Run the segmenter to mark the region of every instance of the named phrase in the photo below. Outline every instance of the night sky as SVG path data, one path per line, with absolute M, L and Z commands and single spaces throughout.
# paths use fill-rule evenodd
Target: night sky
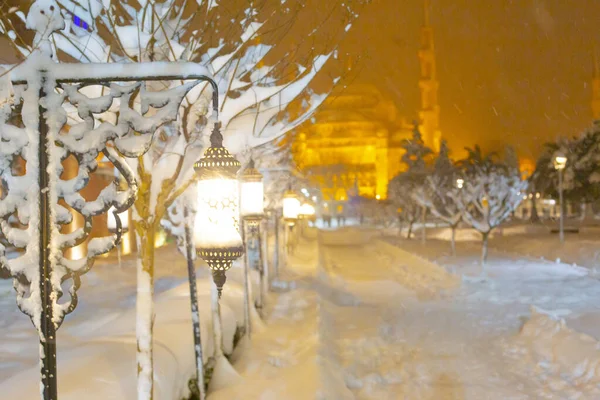
M 442 134 L 448 140 L 457 157 L 461 148 L 479 143 L 485 150 L 501 150 L 506 143 L 514 145 L 521 157 L 531 158 L 538 154 L 544 142 L 563 136 L 572 136 L 591 124 L 591 82 L 593 71 L 593 46 L 600 52 L 600 0 L 432 0 L 431 18 L 434 29 L 440 93 Z M 352 53 L 366 52 L 368 56 L 360 65 L 362 69 L 357 80 L 376 84 L 397 103 L 400 113 L 413 119 L 419 104 L 417 51 L 419 46 L 419 29 L 423 21 L 422 0 L 374 0 L 363 12 L 351 35 L 343 42 L 342 51 Z

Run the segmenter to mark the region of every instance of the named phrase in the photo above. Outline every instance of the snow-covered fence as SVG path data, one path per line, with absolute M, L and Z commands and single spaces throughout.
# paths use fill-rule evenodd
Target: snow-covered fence
M 132 206 L 139 185 L 125 158 L 141 156 L 150 148 L 155 132 L 162 126 L 176 119 L 180 105 L 186 95 L 201 82 L 209 81 L 216 88 L 205 68 L 193 63 L 158 62 L 134 64 L 58 64 L 54 62 L 50 34 L 64 27 L 63 17 L 53 2 L 37 1 L 30 10 L 27 20 L 28 28 L 35 30 L 37 49 L 21 64 L 10 69 L 11 90 L 4 90 L 5 98 L 0 107 L 0 174 L 3 184 L 0 206 L 0 225 L 9 244 L 24 251 L 20 256 L 9 260 L 5 254 L 5 247 L 0 244 L 0 265 L 14 278 L 18 307 L 29 316 L 40 335 L 41 395 L 43 399 L 57 399 L 56 332 L 66 315 L 75 309 L 81 276 L 91 268 L 95 257 L 113 249 L 121 240 L 122 224 L 118 215 Z M 100 154 L 117 169 L 127 184 L 127 188 L 121 191 L 116 182 L 102 190 L 95 200 L 89 202 L 80 194 L 89 182 L 90 175 L 97 167 Z M 108 212 L 112 207 L 117 227 L 116 232 L 106 237 L 88 239 L 92 226 L 92 218 Z M 151 91 L 146 81 L 187 80 L 183 84 L 161 91 Z M 87 253 L 80 259 L 68 259 L 63 252 L 89 239 Z M 63 161 L 72 156 L 78 161 L 77 173 L 73 179 L 63 178 Z M 62 227 L 72 222 L 76 214 L 84 219 L 84 226 L 70 233 L 63 233 Z M 99 122 L 96 116 L 109 111 L 118 108 L 119 118 L 114 122 Z M 73 115 L 73 109 L 78 117 L 66 130 L 67 114 Z M 25 163 L 25 173 L 21 174 L 13 168 L 16 163 Z M 138 370 L 152 369 L 138 361 Z M 18 225 L 11 224 L 8 219 L 19 221 Z M 135 96 L 141 100 L 133 103 Z

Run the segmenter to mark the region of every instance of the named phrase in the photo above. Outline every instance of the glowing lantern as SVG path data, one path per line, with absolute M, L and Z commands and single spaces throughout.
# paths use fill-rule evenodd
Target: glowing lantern
M 563 154 L 561 153 L 559 153 L 555 156 L 554 161 L 554 166 L 556 170 L 561 170 L 565 169 L 567 161 L 567 157 Z
M 283 218 L 288 224 L 293 225 L 299 217 L 301 205 L 299 200 L 294 192 L 290 189 L 284 194 L 283 201 Z
M 263 216 L 264 212 L 264 190 L 263 177 L 255 167 L 254 161 L 252 158 L 241 176 L 241 187 L 240 192 L 241 197 L 240 202 L 240 214 L 243 218 L 256 219 L 260 220 Z
M 239 186 L 236 175 L 241 165 L 229 151 L 222 146 L 223 138 L 220 132 L 218 123 L 216 123 L 210 138 L 211 146 L 205 151 L 204 155 L 194 166 L 198 179 L 198 203 L 195 224 L 194 240 L 197 253 L 210 267 L 220 298 L 226 279 L 226 271 L 230 269 L 234 260 L 242 256 L 244 250 L 242 239 L 239 232 L 239 210 L 238 206 Z

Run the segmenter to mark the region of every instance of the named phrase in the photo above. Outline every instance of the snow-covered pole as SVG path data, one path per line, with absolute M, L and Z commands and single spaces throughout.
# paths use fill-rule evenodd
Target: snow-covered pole
M 558 173 L 559 187 L 559 194 L 560 212 L 559 219 L 560 217 L 559 224 L 559 238 L 561 243 L 564 243 L 564 209 L 565 209 L 564 205 L 563 182 L 563 170 L 559 169 Z
M 183 215 L 185 226 L 185 241 L 190 297 L 192 323 L 193 327 L 195 357 L 196 363 L 196 388 L 200 400 L 204 400 L 206 395 L 204 385 L 204 370 L 199 311 L 196 276 L 194 261 L 194 254 L 195 250 L 193 240 L 192 229 L 190 225 L 190 220 L 188 207 L 184 205 Z
M 251 302 L 250 297 L 249 269 L 249 264 L 250 260 L 248 251 L 247 250 L 245 256 L 242 261 L 243 265 L 243 272 L 244 294 L 244 327 L 245 333 L 248 339 L 251 339 L 252 334 L 250 302 Z M 246 229 L 247 225 L 246 220 L 242 218 L 241 223 L 240 221 L 241 229 L 242 240 L 246 245 L 247 241 Z
M 280 241 L 280 220 L 278 211 L 275 209 L 273 210 L 274 228 L 274 237 L 275 237 L 273 261 L 274 269 L 274 276 L 277 280 L 279 278 L 280 256 L 280 250 L 281 246 Z
M 47 111 L 41 100 L 46 98 L 45 87 L 48 81 L 46 73 L 41 72 L 39 94 L 37 101 L 39 105 L 39 132 L 38 163 L 40 196 L 39 201 L 39 247 L 40 251 L 39 258 L 39 287 L 41 303 L 40 329 L 41 335 L 40 345 L 41 349 L 40 355 L 41 365 L 41 389 L 44 400 L 58 399 L 57 384 L 56 341 L 56 328 L 53 317 L 53 303 L 52 298 L 54 293 L 51 283 L 53 266 L 51 258 L 53 257 L 51 244 L 52 240 L 51 201 L 50 185 L 51 181 L 49 167 L 51 146 L 48 127 L 45 115 Z

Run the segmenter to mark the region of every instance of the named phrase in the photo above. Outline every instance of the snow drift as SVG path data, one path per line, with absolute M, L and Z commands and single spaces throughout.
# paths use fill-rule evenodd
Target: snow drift
M 544 396 L 560 396 L 560 398 L 583 398 L 582 394 L 594 394 L 593 398 L 600 398 L 600 342 L 595 338 L 586 334 L 575 331 L 567 326 L 565 320 L 551 313 L 532 306 L 531 311 L 531 316 L 522 327 L 518 335 L 509 343 L 507 352 L 517 356 L 523 367 L 542 382 L 541 389 Z

